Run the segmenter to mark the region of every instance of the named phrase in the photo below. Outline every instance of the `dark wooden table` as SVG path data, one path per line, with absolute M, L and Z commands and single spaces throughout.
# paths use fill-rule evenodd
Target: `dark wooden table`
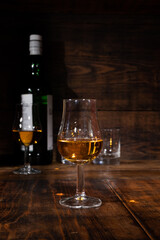
M 119 165 L 85 165 L 86 194 L 101 198 L 103 203 L 101 207 L 89 209 L 71 209 L 63 207 L 58 203 L 62 195 L 69 196 L 75 194 L 76 176 L 76 167 L 59 164 L 54 164 L 50 166 L 41 166 L 42 174 L 29 176 L 19 176 L 12 173 L 13 168 L 5 167 L 0 167 L 0 240 L 18 240 L 22 239 L 29 240 L 44 240 L 59 239 L 96 240 L 101 239 L 108 240 L 135 240 L 160 239 L 160 161 L 130 161 L 123 162 Z

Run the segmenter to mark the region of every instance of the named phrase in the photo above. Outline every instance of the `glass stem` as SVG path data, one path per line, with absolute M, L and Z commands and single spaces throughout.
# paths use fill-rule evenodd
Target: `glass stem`
M 30 168 L 29 155 L 29 146 L 25 146 L 24 157 L 24 167 L 29 169 Z
M 83 164 L 77 164 L 77 182 L 76 191 L 76 195 L 81 196 L 83 197 L 85 194 L 85 184 L 84 173 Z

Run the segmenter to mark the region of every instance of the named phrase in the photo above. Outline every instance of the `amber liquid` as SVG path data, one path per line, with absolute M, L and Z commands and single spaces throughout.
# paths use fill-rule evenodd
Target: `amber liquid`
M 92 139 L 94 140 L 86 139 L 78 139 L 74 141 L 73 139 L 63 139 L 59 140 L 58 138 L 57 144 L 59 153 L 66 159 L 74 163 L 82 164 L 85 163 L 89 162 L 95 158 L 97 157 L 100 152 L 102 147 L 103 141 L 102 139 Z
M 18 141 L 19 142 L 23 143 L 25 146 L 29 146 L 31 144 L 37 144 L 38 140 L 39 141 L 42 131 L 42 130 L 27 131 L 23 131 L 13 130 L 12 131 L 14 135 L 14 136 Z

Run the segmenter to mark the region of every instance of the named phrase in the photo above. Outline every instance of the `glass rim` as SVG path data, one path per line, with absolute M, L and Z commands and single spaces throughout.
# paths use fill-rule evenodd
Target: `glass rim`
M 66 99 L 66 98 L 62 100 L 64 101 L 96 101 L 96 99 L 94 98 L 70 98 Z

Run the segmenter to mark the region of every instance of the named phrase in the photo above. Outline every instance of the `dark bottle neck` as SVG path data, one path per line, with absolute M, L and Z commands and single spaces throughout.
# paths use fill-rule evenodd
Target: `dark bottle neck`
M 26 89 L 28 93 L 38 93 L 42 92 L 43 76 L 43 69 L 42 56 L 40 55 L 29 55 L 29 62 L 27 78 L 27 86 L 26 84 L 27 89 Z
M 42 62 L 40 54 L 39 56 L 30 55 L 30 69 L 31 73 L 30 73 L 33 78 L 37 78 L 37 79 L 41 78 L 42 72 Z

